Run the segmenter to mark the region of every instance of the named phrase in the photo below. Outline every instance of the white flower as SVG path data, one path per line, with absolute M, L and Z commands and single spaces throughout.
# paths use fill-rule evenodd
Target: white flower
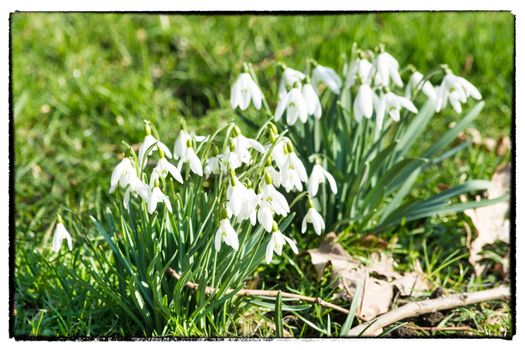
M 231 166 L 234 170 L 242 166 L 242 161 L 239 156 L 238 152 L 233 151 L 228 147 L 225 153 L 223 154 L 219 154 L 218 157 L 224 159 L 227 163 L 227 165 Z
M 269 264 L 272 260 L 274 251 L 279 257 L 282 253 L 282 249 L 285 243 L 289 244 L 293 252 L 296 254 L 298 253 L 297 247 L 293 241 L 278 230 L 276 224 L 274 224 L 274 231 L 266 249 L 266 263 Z
M 369 79 L 371 72 L 372 68 L 372 64 L 368 60 L 359 58 L 361 59 L 354 60 L 350 66 L 347 77 L 345 83 L 345 87 L 349 87 L 353 86 L 356 82 L 358 77 L 362 83 L 370 83 Z
M 272 230 L 273 218 L 274 210 L 273 210 L 271 201 L 266 200 L 262 200 L 260 204 L 257 213 L 257 219 L 258 221 L 261 225 L 267 232 L 271 232 Z
M 239 75 L 239 76 L 233 85 L 232 84 L 230 102 L 233 109 L 239 107 L 242 111 L 248 108 L 250 102 L 251 100 L 258 111 L 261 107 L 263 96 L 261 91 L 257 84 L 253 81 L 251 76 L 247 73 L 243 73 Z
M 340 78 L 336 72 L 331 68 L 319 65 L 317 65 L 314 69 L 312 73 L 312 81 L 313 85 L 317 87 L 318 83 L 321 82 L 325 84 L 335 95 L 340 93 L 342 83 Z
M 240 182 L 236 179 L 233 180 L 234 184 L 230 183 L 227 189 L 227 202 L 226 206 L 228 211 L 232 213 L 235 217 L 239 216 L 246 198 L 248 190 L 244 184 Z
M 318 96 L 311 84 L 308 83 L 303 86 L 302 91 L 303 98 L 306 102 L 307 110 L 308 115 L 313 115 L 317 119 L 321 118 L 322 113 L 322 109 L 320 101 Z
M 185 157 L 188 148 L 192 141 L 199 142 L 203 141 L 208 137 L 196 135 L 194 132 L 189 133 L 184 130 L 180 130 L 177 138 L 174 145 L 174 158 L 177 159 Z
M 382 93 L 379 97 L 374 94 L 374 107 L 376 111 L 376 127 L 381 129 L 385 113 L 388 113 L 393 120 L 397 122 L 400 120 L 400 109 L 404 108 L 416 114 L 418 111 L 417 109 L 411 101 L 405 97 L 399 96 L 391 92 L 386 93 Z
M 158 203 L 163 201 L 165 205 L 169 212 L 172 212 L 172 207 L 169 198 L 163 193 L 162 192 L 159 187 L 154 187 L 154 188 L 149 197 L 148 202 L 148 210 L 149 214 L 152 214 L 156 209 Z
M 436 90 L 428 80 L 427 80 L 421 85 L 424 78 L 423 74 L 417 71 L 415 71 L 410 77 L 405 90 L 405 97 L 412 98 L 412 91 L 417 89 L 421 89 L 424 94 L 432 101 L 436 100 L 437 96 Z
M 479 101 L 482 97 L 480 93 L 476 87 L 465 79 L 449 72 L 445 76 L 437 91 L 436 108 L 437 113 L 446 107 L 448 100 L 457 114 L 462 112 L 461 104 L 466 102 L 468 97 L 471 97 Z
M 153 151 L 157 150 L 157 146 L 161 148 L 167 158 L 172 158 L 172 154 L 166 145 L 151 135 L 147 135 L 144 140 L 143 144 L 140 146 L 138 155 L 139 163 L 142 169 L 145 163 L 148 156 L 152 154 Z M 146 152 L 152 145 L 154 145 L 148 153 L 147 155 Z
M 128 204 L 130 199 L 130 195 L 133 194 L 134 196 L 138 195 L 145 201 L 149 201 L 150 195 L 150 190 L 147 185 L 140 180 L 137 176 L 130 177 L 129 185 L 124 195 L 123 200 L 124 209 L 128 209 Z
M 241 134 L 238 134 L 231 139 L 234 148 L 234 152 L 237 156 L 241 163 L 247 164 L 251 164 L 251 155 L 249 151 L 252 148 L 261 153 L 265 151 L 264 147 L 257 141 L 253 139 L 245 137 Z
M 286 146 L 288 142 L 290 142 L 288 138 L 284 137 L 278 141 L 277 142 L 273 148 L 271 153 L 271 157 L 275 162 L 280 169 L 284 163 L 286 159 L 286 156 L 284 151 Z M 272 145 L 268 145 L 267 148 L 269 149 Z
M 252 226 L 256 224 L 257 216 L 257 211 L 256 209 L 258 205 L 261 197 L 257 195 L 253 189 L 249 188 L 245 192 L 241 209 L 237 217 L 240 222 L 245 221 L 243 220 L 249 219 Z
M 132 164 L 129 158 L 124 158 L 115 168 L 112 173 L 111 180 L 111 184 L 110 188 L 109 193 L 113 193 L 119 184 L 121 188 L 125 188 L 129 182 L 131 177 L 136 176 L 136 169 Z
M 318 193 L 319 184 L 324 183 L 327 179 L 331 190 L 335 194 L 337 194 L 337 186 L 334 177 L 326 170 L 319 164 L 315 164 L 312 170 L 310 177 L 308 181 L 308 191 L 311 197 L 313 197 Z
M 221 165 L 219 156 L 215 156 L 217 157 L 211 157 L 206 160 L 204 168 L 204 173 L 207 179 L 211 174 L 218 175 L 224 167 Z
M 273 211 L 282 216 L 286 216 L 290 211 L 290 209 L 286 199 L 283 194 L 276 190 L 274 186 L 270 183 L 265 182 L 261 187 L 261 206 L 265 203 L 262 201 L 267 201 L 270 205 Z
M 55 252 L 59 252 L 60 248 L 61 248 L 62 242 L 65 238 L 67 241 L 68 247 L 71 252 L 72 248 L 72 239 L 69 233 L 62 223 L 60 217 L 56 226 L 53 238 L 52 247 L 52 248 Z
M 288 90 L 288 87 L 292 87 L 296 82 L 300 82 L 306 77 L 303 73 L 298 71 L 291 68 L 285 68 L 282 74 L 282 77 L 279 86 L 279 99 L 282 99 L 286 94 Z
M 403 83 L 401 79 L 398 71 L 399 65 L 396 59 L 387 52 L 380 52 L 374 61 L 373 66 L 375 74 L 374 81 L 376 85 L 389 86 L 390 82 L 391 78 L 396 86 L 402 87 Z
M 177 167 L 180 172 L 181 169 L 183 164 L 186 162 L 188 163 L 192 172 L 199 176 L 202 176 L 203 174 L 202 164 L 201 161 L 196 154 L 194 150 L 191 146 L 186 147 L 185 152 L 181 157 L 180 159 Z
M 281 184 L 281 179 L 280 172 L 271 166 L 267 166 L 266 165 L 265 170 L 269 175 L 271 177 L 272 183 L 276 188 L 279 188 Z
M 314 207 L 310 207 L 307 213 L 303 219 L 302 224 L 301 232 L 305 234 L 307 227 L 307 223 L 311 223 L 312 224 L 317 235 L 320 235 L 323 230 L 325 229 L 325 225 L 324 221 L 322 217 L 316 210 Z
M 285 189 L 288 192 L 295 189 L 298 191 L 302 191 L 303 187 L 301 182 L 307 182 L 308 178 L 306 170 L 302 162 L 294 152 L 291 152 L 286 155 L 286 159 L 280 171 L 280 176 L 281 184 Z
M 150 187 L 153 187 L 154 183 L 159 177 L 164 178 L 169 174 L 171 174 L 175 180 L 182 184 L 183 180 L 179 170 L 175 166 L 168 162 L 166 158 L 161 157 L 155 168 L 153 170 L 150 180 Z
M 370 120 L 373 113 L 374 106 L 373 105 L 373 98 L 374 94 L 372 90 L 368 84 L 362 84 L 359 88 L 355 99 L 353 105 L 353 111 L 355 120 L 359 123 L 362 121 L 363 116 Z
M 228 218 L 221 219 L 220 225 L 215 235 L 215 248 L 218 253 L 220 251 L 222 240 L 236 251 L 238 250 L 238 237 L 236 232 L 233 228 Z
M 275 116 L 275 120 L 278 121 L 280 120 L 285 110 L 286 110 L 287 120 L 288 125 L 294 125 L 298 118 L 304 123 L 307 121 L 308 114 L 308 110 L 307 103 L 299 87 L 294 87 L 282 98 L 280 99 L 276 108 Z

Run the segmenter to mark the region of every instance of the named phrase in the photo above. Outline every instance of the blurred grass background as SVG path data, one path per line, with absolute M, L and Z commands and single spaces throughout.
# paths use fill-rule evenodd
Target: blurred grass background
M 362 48 L 373 48 L 381 43 L 403 64 L 411 63 L 423 72 L 445 62 L 455 73 L 464 76 L 479 88 L 487 104 L 475 126 L 483 136 L 509 135 L 512 115 L 514 19 L 510 13 L 393 13 L 338 15 L 228 16 L 162 16 L 151 14 L 80 14 L 16 13 L 11 16 L 12 58 L 12 87 L 15 136 L 16 272 L 16 331 L 22 334 L 86 334 L 85 324 L 72 326 L 63 314 L 50 312 L 44 317 L 41 310 L 48 310 L 58 298 L 56 281 L 48 270 L 28 266 L 42 264 L 37 254 L 50 254 L 51 235 L 57 211 L 63 205 L 81 217 L 88 213 L 100 216 L 104 206 L 110 175 L 118 154 L 123 151 L 122 140 L 132 143 L 141 142 L 143 137 L 143 118 L 153 120 L 167 144 L 173 144 L 181 117 L 199 133 L 211 132 L 220 122 L 237 118 L 228 104 L 230 86 L 244 61 L 253 62 L 264 91 L 275 90 L 275 62 L 280 59 L 290 66 L 302 69 L 308 56 L 339 70 L 354 41 Z M 429 181 L 436 187 L 441 183 L 458 182 L 459 175 L 489 179 L 497 165 L 509 159 L 509 153 L 502 156 L 474 149 L 460 153 Z M 433 120 L 431 138 L 435 138 L 459 116 L 449 109 Z M 78 308 L 85 302 L 80 297 L 67 302 Z M 47 318 L 47 326 L 38 324 Z M 72 319 L 78 319 L 78 314 L 72 313 Z

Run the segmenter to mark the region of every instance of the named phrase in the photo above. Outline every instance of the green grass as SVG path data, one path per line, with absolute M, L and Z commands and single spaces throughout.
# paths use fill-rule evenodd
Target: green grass
M 512 110 L 514 19 L 510 13 L 396 13 L 320 16 L 170 16 L 164 27 L 158 15 L 76 14 L 48 14 L 16 13 L 11 16 L 12 55 L 12 85 L 15 132 L 15 193 L 16 219 L 15 334 L 39 336 L 76 336 L 141 334 L 124 318 L 113 314 L 111 303 L 97 298 L 82 285 L 68 277 L 64 267 L 82 269 L 76 256 L 84 252 L 77 238 L 74 252 L 57 256 L 50 252 L 52 229 L 58 208 L 68 208 L 66 222 L 79 221 L 75 232 L 86 237 L 96 235 L 86 216 L 101 217 L 108 199 L 109 177 L 118 154 L 123 152 L 122 140 L 142 142 L 143 118 L 152 120 L 168 145 L 172 146 L 181 117 L 199 133 L 208 133 L 221 122 L 240 119 L 229 109 L 229 88 L 244 61 L 254 64 L 264 91 L 275 90 L 275 62 L 280 60 L 301 70 L 307 57 L 312 57 L 322 64 L 340 68 L 353 43 L 372 48 L 382 42 L 403 63 L 411 63 L 423 71 L 444 63 L 476 85 L 484 96 L 486 106 L 475 124 L 483 136 L 509 135 Z M 419 258 L 432 281 L 447 291 L 473 290 L 498 281 L 497 276 L 488 274 L 476 279 L 466 257 L 464 223 L 470 223 L 463 215 L 438 218 L 386 234 L 400 237 L 394 252 L 401 269 L 407 269 Z M 334 292 L 326 279 L 318 283 L 307 258 L 284 257 L 279 265 L 259 270 L 260 286 L 289 290 L 330 299 Z M 460 177 L 489 179 L 497 165 L 510 159 L 509 153 L 501 157 L 477 148 L 463 151 L 424 181 L 435 191 L 440 183 L 458 183 Z M 510 310 L 506 302 L 454 310 L 446 325 L 460 324 L 468 319 L 477 336 L 510 334 Z M 284 329 L 296 336 L 334 336 L 345 320 L 314 305 L 312 310 L 290 311 L 283 307 Z M 268 319 L 256 334 L 262 336 L 276 335 L 271 327 L 275 306 L 258 309 L 250 321 Z M 437 138 L 457 116 L 449 109 L 432 121 L 430 140 Z M 492 310 L 500 310 L 501 321 L 490 327 L 486 322 Z M 366 256 L 371 249 L 356 249 L 350 239 L 344 245 L 353 253 Z M 178 325 L 173 325 L 171 335 L 180 335 Z M 233 324 L 228 334 L 241 335 Z M 448 255 L 458 259 L 445 265 Z M 241 121 L 245 133 L 252 130 Z M 318 242 L 314 240 L 307 244 L 312 248 Z

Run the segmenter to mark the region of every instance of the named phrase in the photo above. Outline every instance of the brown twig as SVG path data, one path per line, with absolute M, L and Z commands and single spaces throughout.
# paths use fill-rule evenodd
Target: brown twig
M 320 298 L 316 297 L 310 297 L 292 293 L 284 292 L 277 290 L 268 290 L 246 289 L 241 289 L 234 293 L 237 296 L 254 296 L 254 297 L 258 296 L 277 297 L 279 292 L 283 298 L 291 298 L 301 300 L 309 303 L 316 304 L 320 305 L 324 307 L 331 308 L 347 315 L 349 312 L 348 310 L 339 306 L 325 301 Z M 182 277 L 178 272 L 171 268 L 168 268 L 167 273 L 170 276 L 178 280 Z M 200 286 L 196 283 L 192 282 L 186 282 L 186 286 L 191 289 L 197 290 Z M 216 293 L 217 289 L 207 286 L 205 288 L 205 294 L 209 294 L 208 295 Z M 234 289 L 227 289 L 225 292 L 226 294 L 234 292 Z
M 440 331 L 463 331 L 472 332 L 475 330 L 474 329 L 468 326 L 453 326 L 433 327 L 422 326 L 412 325 L 404 325 L 403 327 L 415 330 L 419 330 L 435 332 Z
M 348 336 L 356 336 L 360 335 L 367 336 L 375 336 L 385 327 L 404 319 L 438 311 L 494 300 L 502 299 L 510 297 L 510 290 L 508 286 L 501 286 L 496 288 L 470 293 L 461 293 L 439 298 L 407 303 L 405 305 L 380 316 L 374 320 L 369 321 L 352 328 L 349 332 Z

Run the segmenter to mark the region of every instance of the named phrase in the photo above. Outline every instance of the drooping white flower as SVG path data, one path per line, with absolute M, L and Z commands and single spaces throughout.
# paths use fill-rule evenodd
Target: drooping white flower
M 260 196 L 258 196 L 252 188 L 247 188 L 244 195 L 243 202 L 241 209 L 237 217 L 240 222 L 249 219 L 252 226 L 256 224 L 257 216 L 257 211 L 256 209 L 259 204 L 260 200 Z
M 282 249 L 284 244 L 288 243 L 294 253 L 298 255 L 298 249 L 294 242 L 289 238 L 280 232 L 275 222 L 274 221 L 272 236 L 267 246 L 266 251 L 266 264 L 270 264 L 272 260 L 274 251 L 279 257 L 282 253 Z
M 239 181 L 235 178 L 228 186 L 227 191 L 227 202 L 226 204 L 227 210 L 237 217 L 240 213 L 242 209 L 248 190 L 244 184 Z
M 136 196 L 140 196 L 145 202 L 149 201 L 150 195 L 150 190 L 148 186 L 140 180 L 137 176 L 131 177 L 126 191 L 123 198 L 123 204 L 125 209 L 128 209 L 128 204 L 130 199 L 130 195 Z
M 410 100 L 404 97 L 399 96 L 389 91 L 388 92 L 379 94 L 381 96 L 374 95 L 374 106 L 376 113 L 376 127 L 381 129 L 385 114 L 388 113 L 393 120 L 397 122 L 400 120 L 400 109 L 404 108 L 414 113 L 418 112 L 417 108 L 414 105 Z
M 468 97 L 471 97 L 479 101 L 482 97 L 480 93 L 476 87 L 464 78 L 457 76 L 450 72 L 448 72 L 445 76 L 437 91 L 436 108 L 436 112 L 438 112 L 445 108 L 449 101 L 453 108 L 458 113 L 462 112 L 461 104 L 466 102 Z
M 336 72 L 332 68 L 318 65 L 313 69 L 312 76 L 312 82 L 315 87 L 321 82 L 325 84 L 334 94 L 340 94 L 342 83 L 340 78 Z
M 233 109 L 238 107 L 242 110 L 246 110 L 248 107 L 251 100 L 255 108 L 258 110 L 262 107 L 261 106 L 263 95 L 259 87 L 253 80 L 249 73 L 243 73 L 239 75 L 239 76 L 233 85 L 232 84 L 230 102 Z
M 373 103 L 373 98 L 374 94 L 372 90 L 368 84 L 362 84 L 359 88 L 355 99 L 353 105 L 353 111 L 355 120 L 359 123 L 362 121 L 363 116 L 370 120 L 373 113 L 374 108 Z
M 261 189 L 261 196 L 260 198 L 262 207 L 264 201 L 269 203 L 273 211 L 279 215 L 286 216 L 290 211 L 290 209 L 287 201 L 283 194 L 282 194 L 277 190 L 275 188 L 271 182 L 266 181 L 266 182 L 262 184 Z
M 371 74 L 372 67 L 372 63 L 371 63 L 366 59 L 362 58 L 358 58 L 351 63 L 345 83 L 345 87 L 350 87 L 354 85 L 358 81 L 365 83 L 370 84 L 369 78 Z
M 129 182 L 131 177 L 136 176 L 136 169 L 132 164 L 130 158 L 124 158 L 115 168 L 112 173 L 110 185 L 109 193 L 113 193 L 119 184 L 121 188 L 125 188 Z
M 267 200 L 262 200 L 257 211 L 257 219 L 259 223 L 267 232 L 271 232 L 272 228 L 274 211 L 272 207 L 272 205 L 271 201 Z
M 151 155 L 153 151 L 155 151 L 160 147 L 164 153 L 167 158 L 172 158 L 172 154 L 166 145 L 151 135 L 147 135 L 139 149 L 138 157 L 141 168 L 143 168 L 146 162 L 148 156 Z M 147 155 L 148 148 L 150 150 Z
M 59 252 L 60 249 L 62 245 L 62 241 L 66 238 L 68 246 L 70 252 L 72 249 L 72 240 L 71 236 L 63 224 L 62 220 L 59 216 L 54 233 L 52 244 L 52 248 L 55 252 Z
M 281 179 L 280 172 L 274 168 L 270 165 L 265 167 L 265 170 L 269 175 L 271 177 L 272 183 L 276 188 L 279 188 L 281 184 Z
M 305 78 L 305 74 L 301 72 L 291 68 L 284 68 L 279 86 L 279 99 L 281 99 L 286 95 L 289 88 L 293 86 L 297 82 L 301 82 Z
M 218 253 L 221 247 L 221 243 L 224 242 L 231 247 L 237 252 L 239 244 L 238 241 L 238 237 L 236 232 L 232 226 L 228 218 L 223 218 L 220 223 L 220 225 L 215 235 L 215 248 Z
M 240 131 L 236 131 L 236 135 L 231 138 L 231 142 L 234 149 L 232 152 L 236 154 L 241 163 L 247 164 L 251 164 L 251 158 L 250 149 L 252 148 L 261 153 L 265 151 L 264 147 L 257 141 L 253 139 L 243 136 Z
M 163 202 L 170 213 L 172 212 L 172 207 L 169 198 L 163 193 L 162 192 L 159 187 L 155 186 L 152 191 L 149 197 L 148 202 L 148 210 L 149 214 L 151 214 L 156 210 L 158 202 Z
M 275 162 L 280 169 L 284 163 L 286 159 L 285 152 L 285 148 L 288 142 L 290 142 L 288 138 L 284 137 L 282 139 L 278 140 L 274 147 L 273 148 L 271 153 L 271 157 Z M 268 145 L 267 148 L 269 149 L 272 145 Z
M 373 63 L 373 69 L 372 74 L 376 73 L 375 74 L 374 79 L 375 84 L 388 87 L 390 84 L 390 80 L 391 78 L 396 86 L 402 87 L 403 83 L 399 74 L 399 65 L 396 59 L 391 55 L 384 51 L 379 53 Z
M 200 142 L 204 141 L 207 137 L 205 136 L 201 136 L 197 135 L 193 132 L 189 133 L 184 130 L 180 130 L 174 145 L 174 150 L 173 155 L 175 160 L 186 156 L 187 148 L 191 145 L 192 141 L 196 142 Z
M 307 172 L 303 164 L 296 154 L 292 151 L 286 155 L 286 159 L 283 165 L 280 169 L 280 176 L 281 184 L 285 189 L 288 193 L 293 190 L 302 191 L 303 187 L 302 182 L 306 183 L 308 180 Z
M 315 197 L 318 191 L 319 184 L 325 183 L 325 180 L 327 180 L 329 184 L 331 191 L 335 194 L 337 194 L 337 185 L 333 176 L 325 169 L 319 164 L 315 164 L 312 170 L 310 177 L 308 181 L 308 191 L 311 197 Z
M 303 97 L 306 102 L 307 110 L 308 115 L 313 115 L 317 119 L 321 118 L 322 113 L 322 109 L 321 104 L 319 98 L 312 85 L 308 83 L 303 85 L 302 92 Z
M 164 157 L 161 157 L 155 168 L 153 170 L 150 180 L 150 187 L 153 187 L 155 181 L 161 178 L 166 178 L 167 174 L 171 174 L 173 178 L 182 184 L 183 180 L 179 170 Z
M 286 111 L 286 120 L 289 125 L 294 125 L 299 118 L 304 124 L 307 120 L 308 114 L 308 108 L 307 103 L 299 87 L 294 87 L 282 98 L 280 99 L 276 108 L 275 115 L 275 120 L 278 121 L 280 120 L 284 112 Z
M 180 159 L 177 167 L 180 172 L 184 163 L 188 163 L 192 172 L 199 176 L 203 176 L 202 162 L 196 154 L 193 148 L 189 142 L 184 151 L 184 154 L 180 155 Z
M 320 235 L 321 233 L 325 228 L 325 223 L 323 218 L 322 217 L 316 210 L 312 205 L 308 210 L 307 213 L 303 219 L 302 223 L 301 232 L 304 233 L 306 232 L 308 222 L 309 223 L 311 223 L 317 235 Z
M 205 163 L 204 170 L 205 177 L 207 178 L 212 174 L 216 175 L 219 174 L 224 167 L 221 164 L 220 160 L 219 155 L 217 156 L 208 158 Z
M 432 85 L 428 80 L 421 84 L 424 78 L 423 74 L 415 70 L 410 77 L 405 90 L 405 97 L 412 99 L 412 92 L 417 89 L 421 89 L 422 91 L 430 100 L 435 101 L 437 97 L 436 89 Z

